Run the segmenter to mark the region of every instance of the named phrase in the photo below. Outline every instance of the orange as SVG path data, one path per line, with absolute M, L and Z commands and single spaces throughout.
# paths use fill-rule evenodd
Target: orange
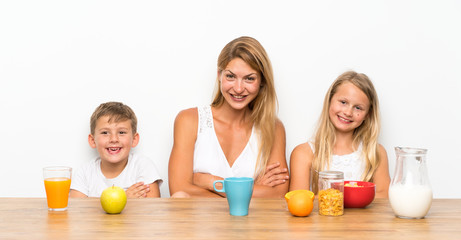
M 315 197 L 314 193 L 308 190 L 302 189 L 298 189 L 300 190 L 294 190 L 286 193 L 285 195 L 285 199 L 287 202 L 288 203 L 289 199 L 290 201 L 291 196 L 295 195 L 297 193 L 304 192 L 310 195 L 308 196 L 313 199 L 311 200 L 314 201 L 314 197 Z
M 302 189 L 300 190 L 294 190 L 289 192 L 285 194 L 285 199 L 288 204 L 288 202 L 289 200 L 291 196 L 292 196 L 297 193 L 304 192 L 309 194 L 312 199 L 314 199 L 314 193 L 308 190 Z
M 306 191 L 300 191 L 293 193 L 292 194 L 288 196 L 288 208 L 290 212 L 292 215 L 301 217 L 308 216 L 312 211 L 313 210 L 313 206 L 314 194 L 310 191 L 304 190 Z

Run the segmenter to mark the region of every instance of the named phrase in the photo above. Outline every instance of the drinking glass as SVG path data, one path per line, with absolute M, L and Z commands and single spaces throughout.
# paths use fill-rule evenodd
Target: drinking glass
M 67 210 L 69 193 L 70 189 L 72 168 L 68 167 L 56 166 L 51 167 L 47 167 L 43 168 L 43 173 L 48 207 L 50 211 L 62 211 Z

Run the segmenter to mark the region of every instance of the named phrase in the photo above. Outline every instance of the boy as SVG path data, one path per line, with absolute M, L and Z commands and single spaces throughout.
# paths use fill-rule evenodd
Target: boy
M 90 124 L 91 134 L 89 134 L 88 141 L 90 146 L 97 149 L 99 157 L 92 161 L 84 165 L 74 173 L 71 184 L 70 197 L 100 197 L 103 190 L 113 185 L 121 187 L 125 190 L 128 198 L 160 197 L 159 185 L 163 182 L 154 164 L 147 158 L 130 152 L 131 148 L 135 148 L 139 141 L 139 135 L 137 132 L 137 119 L 131 108 L 119 102 L 108 102 L 100 105 L 91 116 Z

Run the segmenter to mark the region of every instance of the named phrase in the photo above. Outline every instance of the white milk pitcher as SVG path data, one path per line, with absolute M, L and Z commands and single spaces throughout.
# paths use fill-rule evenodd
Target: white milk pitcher
M 430 209 L 432 201 L 432 191 L 428 177 L 426 163 L 426 157 L 427 149 L 395 147 L 396 157 L 396 165 L 394 175 L 389 188 L 389 200 L 394 212 L 397 217 L 402 218 L 417 219 L 424 218 Z

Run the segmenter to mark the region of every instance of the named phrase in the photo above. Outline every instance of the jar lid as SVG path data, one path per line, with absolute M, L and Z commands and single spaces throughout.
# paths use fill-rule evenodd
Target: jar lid
M 319 173 L 319 177 L 324 178 L 344 178 L 344 173 L 340 171 L 322 171 Z

